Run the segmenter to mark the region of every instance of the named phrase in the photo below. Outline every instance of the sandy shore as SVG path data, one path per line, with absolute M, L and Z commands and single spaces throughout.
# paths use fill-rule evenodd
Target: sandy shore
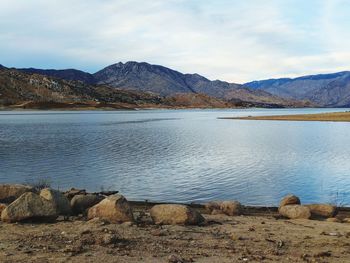
M 335 113 L 331 113 L 309 114 L 287 115 L 264 116 L 257 116 L 235 117 L 224 117 L 218 119 L 226 119 L 247 120 L 266 120 L 287 121 L 318 121 L 339 122 L 350 122 L 350 112 L 339 112 Z
M 249 208 L 244 211 L 244 215 L 238 216 L 214 215 L 206 214 L 200 206 L 195 207 L 204 215 L 208 222 L 206 226 L 160 226 L 152 224 L 149 215 L 149 205 L 138 203 L 132 204 L 137 223 L 109 224 L 96 219 L 87 221 L 83 218 L 76 217 L 64 222 L 63 217 L 55 223 L 21 224 L 12 224 L 0 223 L 0 262 L 204 262 L 208 263 L 219 262 L 350 262 L 350 224 L 311 220 L 287 220 L 280 217 L 275 208 Z M 344 217 L 350 217 L 350 211 L 344 210 L 337 216 Z

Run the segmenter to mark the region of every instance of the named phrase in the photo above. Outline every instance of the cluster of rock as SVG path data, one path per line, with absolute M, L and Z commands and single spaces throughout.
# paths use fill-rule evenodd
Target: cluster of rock
M 52 189 L 48 188 L 43 189 L 39 192 L 30 186 L 4 184 L 0 186 L 0 212 L 2 221 L 11 223 L 16 222 L 39 220 L 47 222 L 56 220 L 60 216 L 66 216 L 83 214 L 90 220 L 96 218 L 112 223 L 134 222 L 135 221 L 132 209 L 125 197 L 116 192 L 86 193 L 86 191 L 73 188 L 65 193 Z M 174 204 L 160 204 L 153 206 L 150 210 L 150 216 L 154 224 L 165 225 L 200 225 L 206 222 L 204 217 L 196 210 L 186 205 Z M 331 221 L 338 221 L 335 217 L 337 210 L 336 206 L 325 204 L 317 204 L 301 205 L 300 199 L 294 195 L 288 195 L 281 200 L 278 210 L 283 217 L 294 219 L 327 218 Z M 237 216 L 243 214 L 243 206 L 237 201 L 223 201 L 219 202 L 210 202 L 204 205 L 208 213 L 213 215 L 218 214 L 222 214 L 230 216 Z
M 283 216 L 292 219 L 300 219 L 321 218 L 333 218 L 337 213 L 337 207 L 329 204 L 314 204 L 302 205 L 298 196 L 292 195 L 288 195 L 282 199 L 279 205 L 278 212 Z
M 125 197 L 114 192 L 104 192 L 92 194 L 88 193 L 84 190 L 72 189 L 64 193 L 48 188 L 46 188 L 37 193 L 33 187 L 22 185 L 0 185 L 0 206 L 1 220 L 9 223 L 31 221 L 51 221 L 56 220 L 58 216 L 64 216 L 85 214 L 88 220 L 96 218 L 112 223 L 134 222 L 134 218 L 132 209 Z M 199 225 L 205 222 L 204 217 L 197 211 L 185 205 L 173 204 L 154 205 L 150 211 L 150 216 L 155 224 Z

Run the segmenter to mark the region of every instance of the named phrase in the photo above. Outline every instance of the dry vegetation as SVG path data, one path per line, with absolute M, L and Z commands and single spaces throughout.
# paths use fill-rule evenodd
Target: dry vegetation
M 247 120 L 265 120 L 286 121 L 319 121 L 340 122 L 349 122 L 350 120 L 350 112 L 346 111 L 348 112 L 325 113 L 315 114 L 307 114 L 291 115 L 287 115 L 265 116 L 253 116 L 239 117 L 235 117 L 219 118 L 222 119 L 226 119 Z

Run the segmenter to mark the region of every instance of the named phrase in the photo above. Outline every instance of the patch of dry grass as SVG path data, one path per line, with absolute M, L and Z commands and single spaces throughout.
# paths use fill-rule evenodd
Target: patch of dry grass
M 340 122 L 350 122 L 350 112 L 348 111 L 346 112 L 327 113 L 313 114 L 309 114 L 287 115 L 265 116 L 257 116 L 235 117 L 231 117 L 219 118 L 222 119 L 226 119 L 247 120 L 266 120 L 287 121 L 319 121 Z

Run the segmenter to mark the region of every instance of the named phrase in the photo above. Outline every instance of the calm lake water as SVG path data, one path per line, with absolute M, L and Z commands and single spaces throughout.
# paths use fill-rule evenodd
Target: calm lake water
M 204 202 L 210 200 L 235 199 L 249 205 L 276 205 L 282 196 L 288 193 L 293 193 L 301 197 L 302 202 L 331 202 L 350 205 L 350 123 L 221 120 L 216 117 L 283 114 L 312 113 L 331 111 L 344 111 L 344 109 L 280 109 L 276 110 L 249 109 L 245 110 L 152 110 L 113 112 L 67 112 L 45 111 L 21 112 L 0 112 L 0 182 L 23 183 L 49 177 L 54 188 L 66 189 L 72 187 L 85 188 L 91 191 L 108 190 L 118 190 L 130 200 L 173 201 L 178 202 Z

